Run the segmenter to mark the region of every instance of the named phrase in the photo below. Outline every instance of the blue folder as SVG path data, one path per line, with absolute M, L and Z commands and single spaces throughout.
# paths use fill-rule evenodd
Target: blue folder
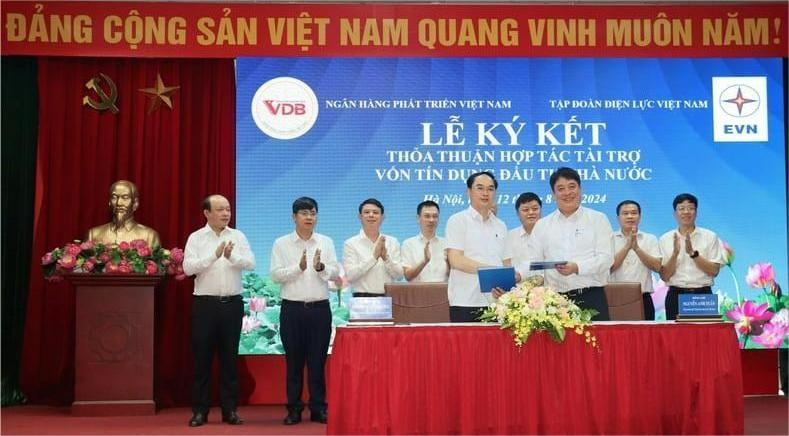
M 515 285 L 515 271 L 514 267 L 485 267 L 477 269 L 481 292 L 486 293 L 490 293 L 492 289 L 498 287 L 506 291 L 510 291 Z

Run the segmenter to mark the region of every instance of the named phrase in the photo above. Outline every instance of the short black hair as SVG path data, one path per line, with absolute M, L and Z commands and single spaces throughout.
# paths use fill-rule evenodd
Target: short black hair
M 535 201 L 542 207 L 542 202 L 538 195 L 532 192 L 526 192 L 520 194 L 515 203 L 515 208 L 517 212 L 521 205 L 528 202 Z
M 306 197 L 299 197 L 293 202 L 292 209 L 293 214 L 297 214 L 300 210 L 310 210 L 314 209 L 317 214 L 318 210 L 318 206 L 317 201 L 313 199 L 305 196 Z
M 361 215 L 362 211 L 362 210 L 365 205 L 369 204 L 373 205 L 377 207 L 381 210 L 381 214 L 384 214 L 384 207 L 381 202 L 374 198 L 369 198 L 363 201 L 362 201 L 358 208 L 359 215 L 360 213 Z
M 576 181 L 580 188 L 581 182 L 579 174 L 576 170 L 568 167 L 559 167 L 550 177 L 550 182 L 551 190 L 554 191 L 555 184 L 556 184 L 559 178 L 563 178 Z
M 417 215 L 420 215 L 423 208 L 426 207 L 435 207 L 440 213 L 440 208 L 438 204 L 435 202 L 431 200 L 425 200 L 418 204 L 417 209 Z
M 485 175 L 491 178 L 494 184 L 494 188 L 497 189 L 498 187 L 498 183 L 493 173 L 489 171 L 482 171 L 471 174 L 468 178 L 466 184 L 469 189 L 471 188 L 476 178 L 480 176 Z
M 683 202 L 688 201 L 692 203 L 694 207 L 698 208 L 698 201 L 697 197 L 689 193 L 683 193 L 676 196 L 673 201 L 673 209 L 676 210 L 678 205 Z
M 211 198 L 215 196 L 217 194 L 212 194 L 205 197 L 202 202 L 202 206 L 203 210 L 211 212 Z
M 639 203 L 633 200 L 624 200 L 618 204 L 616 208 L 616 212 L 617 216 L 620 214 L 620 210 L 623 206 L 632 204 L 636 206 L 638 211 L 639 215 L 641 214 L 641 207 Z

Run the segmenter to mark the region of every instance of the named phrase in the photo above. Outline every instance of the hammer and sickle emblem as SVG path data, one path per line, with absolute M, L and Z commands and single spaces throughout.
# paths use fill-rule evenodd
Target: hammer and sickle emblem
M 89 90 L 94 91 L 99 98 L 98 102 L 92 99 L 88 94 L 83 97 L 83 105 L 87 105 L 94 109 L 101 111 L 109 109 L 113 114 L 117 114 L 119 110 L 115 103 L 117 101 L 118 95 L 116 84 L 104 73 L 99 73 L 99 75 L 91 78 L 84 86 Z M 109 88 L 109 96 L 102 87 L 102 82 L 106 83 Z

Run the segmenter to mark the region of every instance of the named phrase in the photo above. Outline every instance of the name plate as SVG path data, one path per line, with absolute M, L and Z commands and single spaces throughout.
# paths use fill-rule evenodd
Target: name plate
M 719 316 L 718 303 L 718 294 L 679 294 L 679 308 L 678 315 L 687 317 L 690 316 Z
M 360 320 L 375 320 L 388 321 L 393 319 L 392 310 L 392 297 L 355 297 L 350 300 L 349 317 L 349 321 Z

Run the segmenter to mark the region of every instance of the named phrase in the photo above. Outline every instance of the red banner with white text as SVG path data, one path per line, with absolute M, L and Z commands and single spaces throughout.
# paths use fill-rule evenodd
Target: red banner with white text
M 16 55 L 225 58 L 243 56 L 410 57 L 787 57 L 787 2 L 748 4 L 714 3 L 695 5 L 616 5 L 612 4 L 550 5 L 488 4 L 483 5 L 347 4 L 297 4 L 109 2 L 53 2 L 3 1 L 2 55 Z

